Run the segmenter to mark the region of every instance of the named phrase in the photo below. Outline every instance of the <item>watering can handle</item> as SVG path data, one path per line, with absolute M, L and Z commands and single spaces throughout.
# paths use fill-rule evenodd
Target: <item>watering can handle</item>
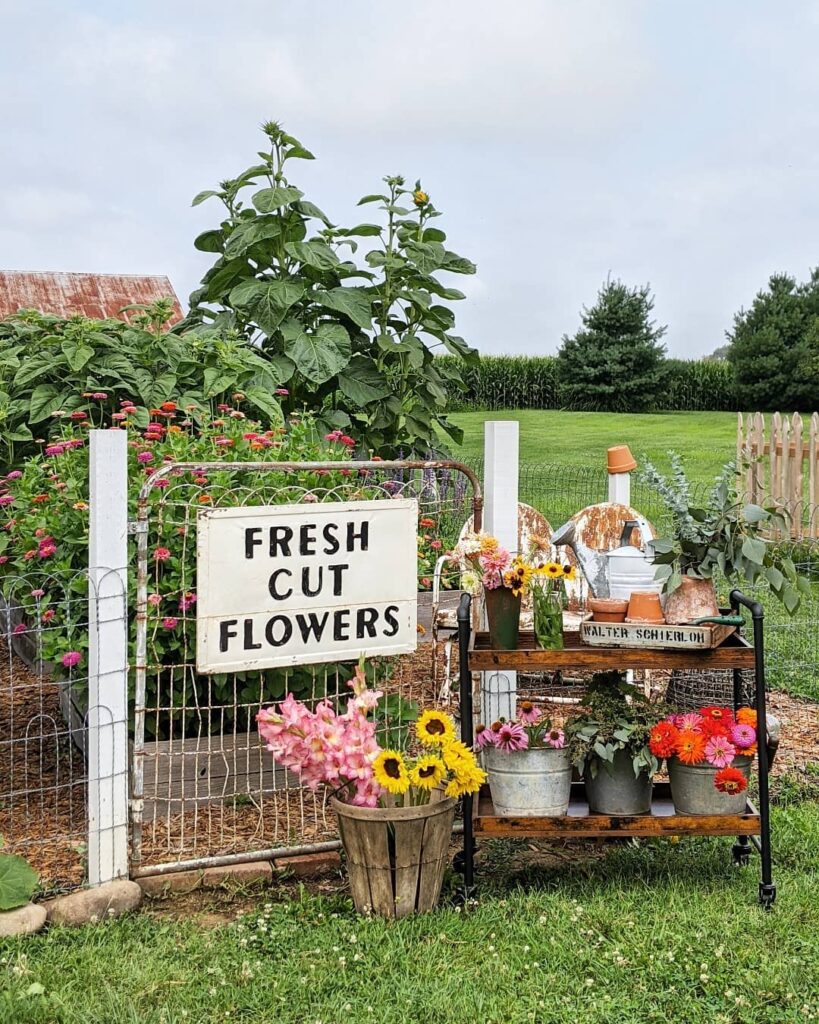
M 741 626 L 745 623 L 743 617 L 738 615 L 722 615 L 718 616 L 710 616 L 702 617 L 691 620 L 690 625 L 712 624 L 716 624 L 728 626 Z
M 637 520 L 628 520 L 624 521 L 619 543 L 623 546 L 627 545 L 630 541 L 631 535 L 634 529 L 638 528 L 639 524 Z

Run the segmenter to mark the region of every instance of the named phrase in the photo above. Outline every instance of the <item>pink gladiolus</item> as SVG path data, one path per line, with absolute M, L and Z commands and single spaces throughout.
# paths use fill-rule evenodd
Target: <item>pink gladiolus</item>
M 525 730 L 519 724 L 506 722 L 502 724 L 500 728 L 495 734 L 495 744 L 498 749 L 508 752 L 527 749 L 528 745 L 528 736 Z
M 76 667 L 82 659 L 81 653 L 77 651 L 70 651 L 62 656 L 61 661 L 63 667 L 68 668 Z
M 715 767 L 724 768 L 731 764 L 736 754 L 736 749 L 727 737 L 720 735 L 715 735 L 710 738 L 705 747 L 705 757 L 708 763 Z

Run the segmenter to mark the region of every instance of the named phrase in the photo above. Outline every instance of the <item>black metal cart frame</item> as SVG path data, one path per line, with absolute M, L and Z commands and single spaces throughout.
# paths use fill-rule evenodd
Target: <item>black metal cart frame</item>
M 738 613 L 741 607 L 749 610 L 752 620 L 753 640 L 752 651 L 743 639 L 744 657 L 753 659 L 758 737 L 758 771 L 759 805 L 758 810 L 748 804 L 749 811 L 758 818 L 758 835 L 737 835 L 732 848 L 732 857 L 735 864 L 746 865 L 753 849 L 758 849 L 761 861 L 761 880 L 759 884 L 759 902 L 764 909 L 770 910 L 776 897 L 776 887 L 773 882 L 770 826 L 769 775 L 771 754 L 767 741 L 766 689 L 764 665 L 764 610 L 760 604 L 734 588 L 730 595 L 731 612 Z M 463 742 L 470 747 L 474 745 L 473 670 L 473 637 L 471 623 L 471 596 L 465 593 L 461 597 L 457 613 L 459 652 L 461 735 Z M 456 868 L 463 873 L 463 893 L 466 900 L 475 896 L 475 849 L 476 797 L 469 795 L 463 798 L 463 851 L 456 856 Z M 733 702 L 735 712 L 742 704 L 742 669 L 735 666 L 733 670 Z M 719 834 L 704 828 L 698 828 L 695 819 L 688 823 L 687 834 Z M 600 828 L 599 835 L 616 831 L 624 835 L 622 828 Z M 627 649 L 617 648 L 617 656 L 627 658 Z M 514 651 L 504 655 L 514 660 Z M 511 828 L 507 835 L 515 834 Z M 498 837 L 504 833 L 496 830 Z M 501 819 L 492 819 L 497 824 Z

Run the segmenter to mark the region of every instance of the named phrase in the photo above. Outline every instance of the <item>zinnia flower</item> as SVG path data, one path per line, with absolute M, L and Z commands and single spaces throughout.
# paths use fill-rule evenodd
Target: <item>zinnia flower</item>
M 732 762 L 736 754 L 736 750 L 727 737 L 720 735 L 715 735 L 708 740 L 705 746 L 705 757 L 709 764 L 719 768 L 725 768 Z
M 698 764 L 704 760 L 706 740 L 702 734 L 696 731 L 687 729 L 680 732 L 676 744 L 676 753 L 682 763 L 689 764 Z
M 557 728 L 553 728 L 546 733 L 545 736 L 546 743 L 551 747 L 557 749 L 565 747 L 565 735 L 562 729 Z
M 757 725 L 757 713 L 755 709 L 750 707 L 743 707 L 738 709 L 736 716 L 736 721 L 741 724 L 745 725 L 749 725 L 756 729 Z
M 676 726 L 668 721 L 660 721 L 650 731 L 649 748 L 652 754 L 660 759 L 670 757 L 675 753 L 680 734 Z
M 741 752 L 754 745 L 756 741 L 756 731 L 753 726 L 737 722 L 732 726 L 730 734 L 731 741 Z
M 382 750 L 376 757 L 372 765 L 373 772 L 376 782 L 390 793 L 396 795 L 404 794 L 409 788 L 410 784 L 409 774 L 402 754 L 394 750 Z
M 748 783 L 743 772 L 736 768 L 730 767 L 724 767 L 714 776 L 714 786 L 721 792 L 730 795 L 735 795 L 744 792 L 747 788 Z
M 76 651 L 69 651 L 62 656 L 61 660 L 62 666 L 69 669 L 80 663 L 82 656 L 80 652 Z
M 171 557 L 171 553 L 169 549 L 165 547 L 157 547 L 154 552 L 153 556 L 155 561 L 160 562 L 167 561 Z
M 713 705 L 704 707 L 699 710 L 699 714 L 704 718 L 709 718 L 715 721 L 721 722 L 726 724 L 733 721 L 733 713 L 729 708 L 720 706 Z
M 528 736 L 524 728 L 516 723 L 505 722 L 500 727 L 496 734 L 496 741 L 495 745 L 501 750 L 508 752 L 513 752 L 519 750 L 525 750 L 528 746 Z
M 167 629 L 171 630 L 175 629 L 178 624 L 178 619 L 172 616 L 168 616 L 162 620 L 162 626 Z
M 433 709 L 427 709 L 418 718 L 415 728 L 417 738 L 423 744 L 429 746 L 439 746 L 454 739 L 455 733 L 454 724 L 449 716 L 441 711 Z

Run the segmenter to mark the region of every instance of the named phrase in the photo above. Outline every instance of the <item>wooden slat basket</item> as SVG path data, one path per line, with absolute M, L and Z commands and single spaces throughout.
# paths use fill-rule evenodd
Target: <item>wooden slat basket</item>
M 363 914 L 375 913 L 388 918 L 400 918 L 414 912 L 432 911 L 437 905 L 448 857 L 456 800 L 433 792 L 431 803 L 422 806 L 375 808 L 358 807 L 332 799 L 332 805 L 338 817 L 339 829 L 346 856 L 349 880 L 356 910 Z

